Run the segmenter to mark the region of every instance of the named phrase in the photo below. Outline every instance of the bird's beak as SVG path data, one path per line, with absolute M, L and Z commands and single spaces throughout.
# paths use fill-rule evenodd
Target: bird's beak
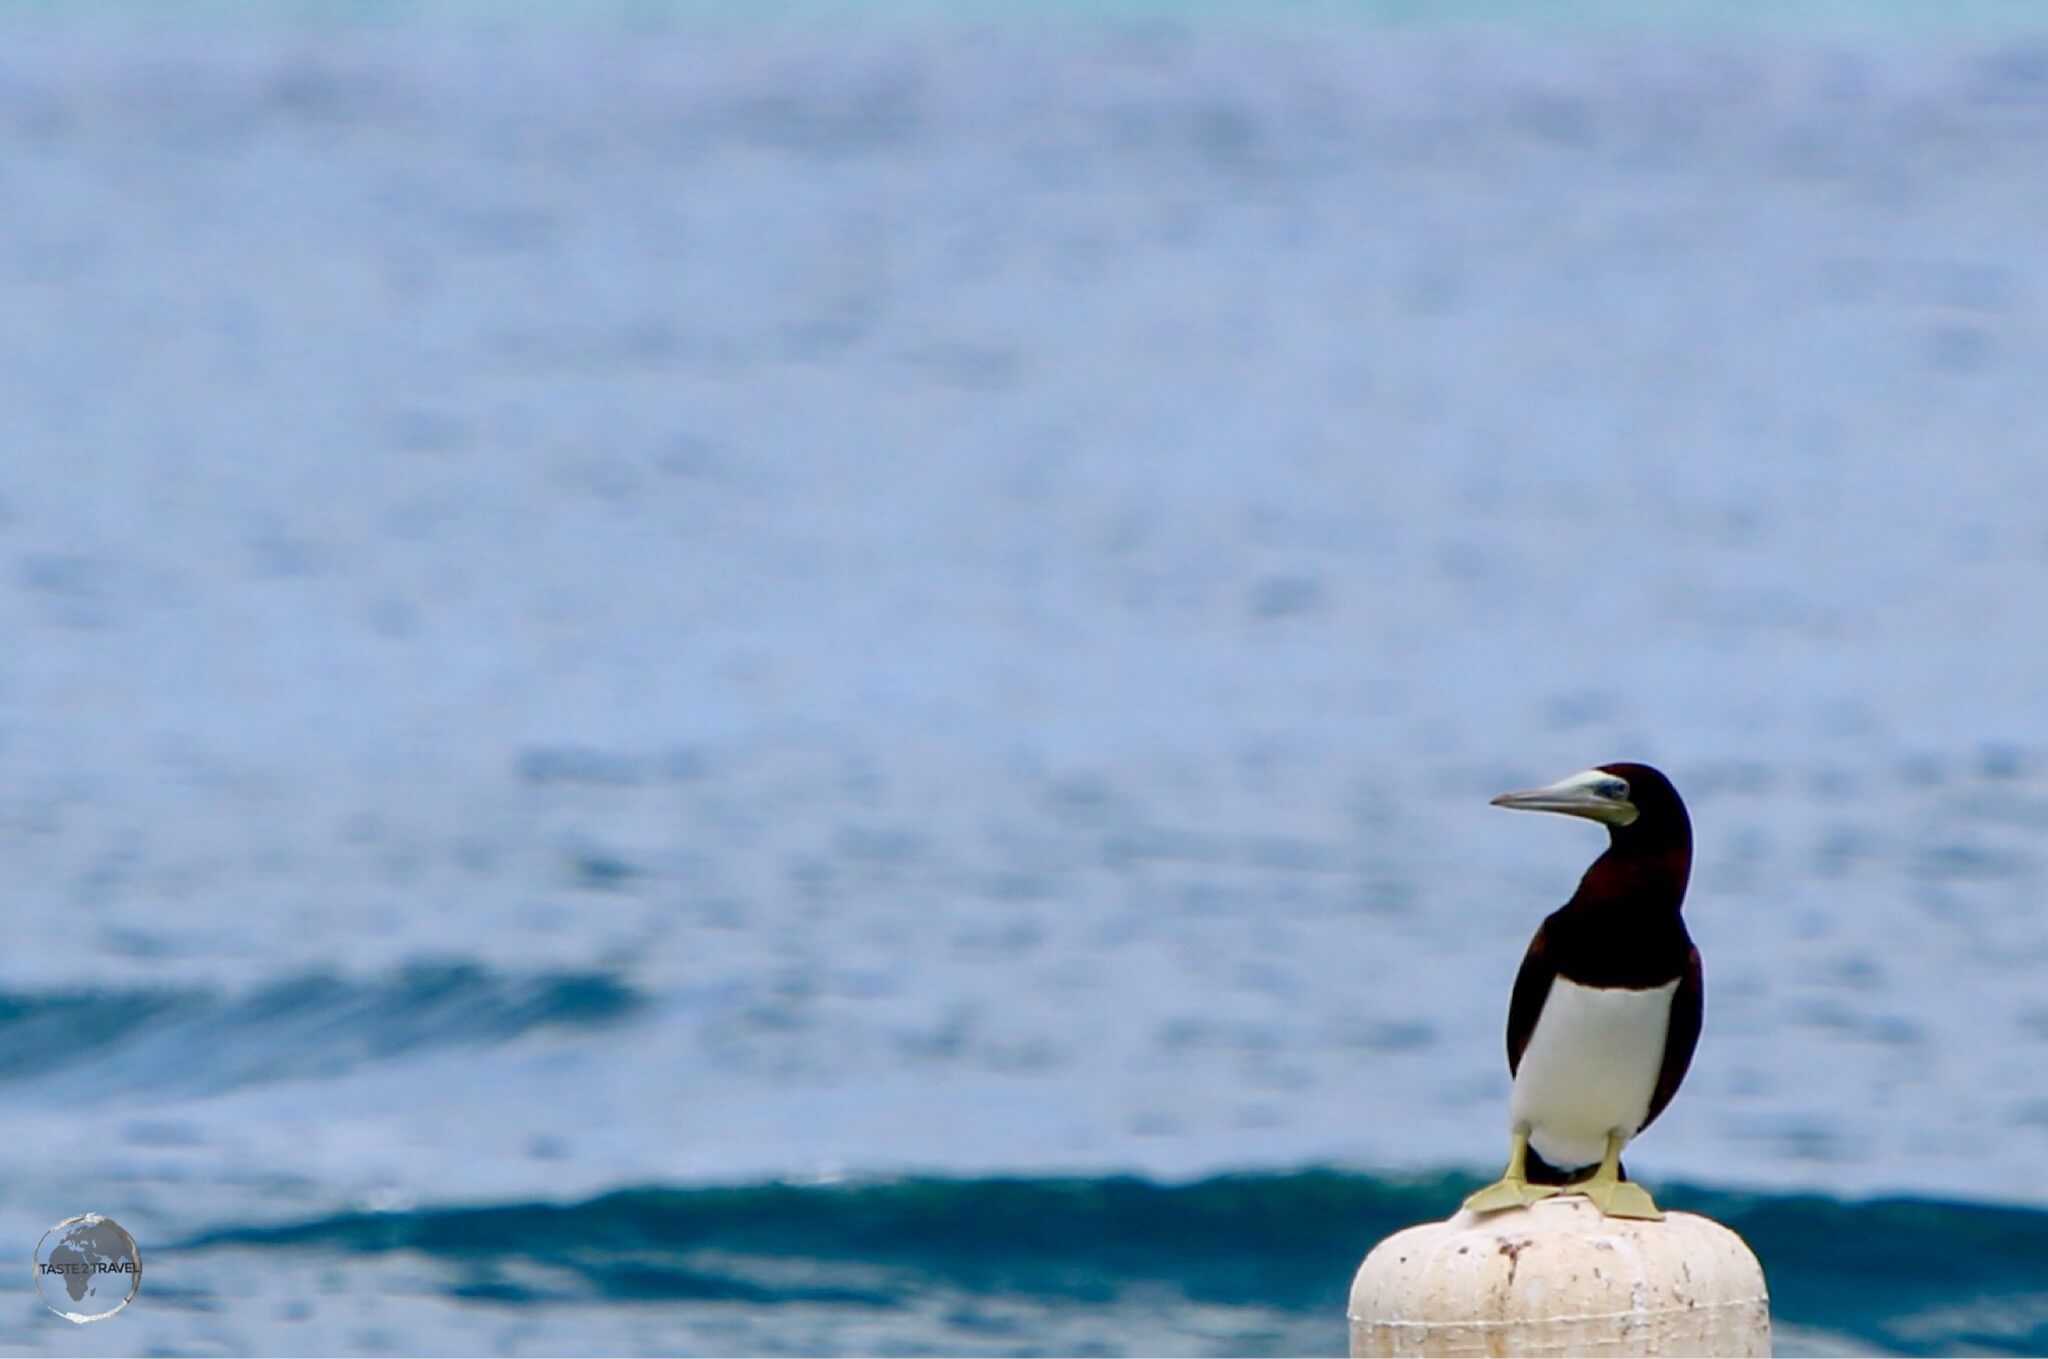
M 1613 826 L 1626 826 L 1637 819 L 1639 811 L 1628 798 L 1625 782 L 1602 770 L 1588 770 L 1546 786 L 1504 793 L 1491 799 L 1491 805 L 1518 810 L 1543 811 L 1583 817 Z

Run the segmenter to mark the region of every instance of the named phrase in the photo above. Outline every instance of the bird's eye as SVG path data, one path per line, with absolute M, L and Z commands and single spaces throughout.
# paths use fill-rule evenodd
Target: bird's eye
M 1598 785 L 1598 793 L 1603 797 L 1614 800 L 1626 800 L 1629 790 L 1627 783 L 1620 779 L 1609 779 Z

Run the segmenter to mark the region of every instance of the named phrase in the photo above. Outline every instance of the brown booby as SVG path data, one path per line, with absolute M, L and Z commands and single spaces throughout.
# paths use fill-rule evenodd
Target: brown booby
M 1547 917 L 1534 936 L 1513 987 L 1507 1025 L 1507 1058 L 1512 1077 L 1510 1157 L 1502 1179 L 1468 1197 L 1464 1206 L 1481 1213 L 1516 1207 L 1562 1192 L 1583 1194 L 1610 1216 L 1655 1219 L 1662 1217 L 1646 1190 L 1627 1180 L 1619 1159 L 1624 1146 L 1659 1116 L 1675 1093 L 1689 1066 L 1702 1028 L 1703 993 L 1700 957 L 1680 916 L 1691 862 L 1691 826 L 1682 800 L 1664 774 L 1644 764 L 1616 763 L 1586 771 L 1544 787 L 1499 795 L 1492 805 L 1567 814 L 1598 821 L 1608 828 L 1611 844 L 1588 869 L 1571 901 Z

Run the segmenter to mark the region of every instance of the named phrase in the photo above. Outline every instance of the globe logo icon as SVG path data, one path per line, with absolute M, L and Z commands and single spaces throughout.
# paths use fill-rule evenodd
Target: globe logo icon
M 34 1282 L 38 1295 L 54 1313 L 80 1324 L 114 1316 L 136 1296 L 141 1278 L 141 1259 L 134 1237 L 112 1220 L 99 1214 L 86 1214 L 62 1221 L 48 1230 L 37 1245 L 34 1257 Z

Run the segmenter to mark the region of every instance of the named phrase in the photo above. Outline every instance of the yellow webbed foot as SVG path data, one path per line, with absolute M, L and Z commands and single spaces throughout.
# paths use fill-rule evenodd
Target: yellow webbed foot
M 1582 1194 L 1606 1215 L 1611 1217 L 1659 1221 L 1664 1217 L 1650 1196 L 1640 1185 L 1620 1179 L 1619 1158 L 1622 1139 L 1610 1134 L 1602 1163 L 1590 1179 L 1571 1186 L 1569 1192 Z
M 1532 1184 L 1521 1178 L 1504 1178 L 1473 1193 L 1464 1200 L 1463 1207 L 1475 1213 L 1482 1214 L 1524 1207 L 1561 1192 L 1557 1186 Z
M 1646 1190 L 1635 1183 L 1617 1180 L 1603 1183 L 1596 1180 L 1574 1187 L 1573 1192 L 1581 1193 L 1610 1217 L 1659 1221 L 1664 1216 Z
M 1561 1192 L 1556 1186 L 1529 1184 L 1525 1172 L 1528 1133 L 1518 1129 L 1512 1135 L 1509 1161 L 1501 1179 L 1467 1197 L 1462 1207 L 1475 1213 L 1487 1213 L 1523 1207 Z

